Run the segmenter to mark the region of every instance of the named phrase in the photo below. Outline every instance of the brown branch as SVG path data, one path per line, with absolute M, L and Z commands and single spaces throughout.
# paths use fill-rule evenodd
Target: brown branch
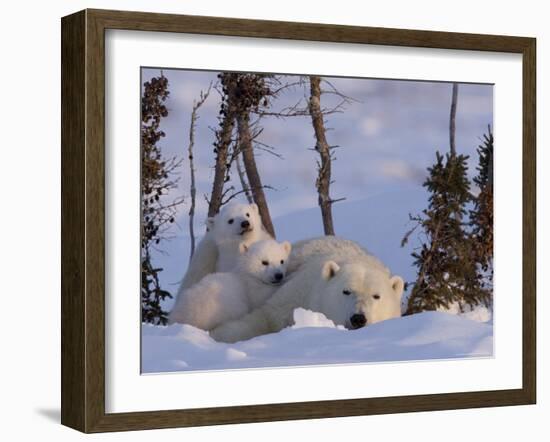
M 244 193 L 249 204 L 253 204 L 253 200 L 251 192 L 248 183 L 247 183 L 244 170 L 242 168 L 239 156 L 237 156 L 235 160 L 238 174 L 241 184 Z
M 305 108 L 303 109 L 299 109 L 287 111 L 284 109 L 279 112 L 274 112 L 260 111 L 256 114 L 263 117 L 270 116 L 280 118 L 297 117 L 299 116 L 306 117 L 310 115 L 309 109 Z M 331 108 L 326 108 L 320 109 L 321 114 L 325 116 L 330 115 L 337 113 L 342 113 L 344 110 L 343 106 L 344 102 L 341 102 L 335 106 Z
M 224 192 L 224 198 L 225 198 L 222 202 L 222 206 L 226 204 L 234 198 L 241 194 L 246 193 L 246 190 L 244 189 L 237 191 L 236 191 L 226 198 L 225 197 L 226 194 L 236 189 L 232 186 Z M 275 190 L 272 186 L 264 185 L 261 187 L 264 189 L 268 189 Z M 253 199 L 248 202 L 253 203 Z M 247 190 L 250 191 L 250 189 Z
M 419 226 L 420 224 L 421 219 L 419 216 L 413 217 L 409 212 L 409 220 L 414 222 L 415 220 L 416 224 L 406 232 L 400 244 L 402 248 L 403 247 L 408 243 L 410 237 Z
M 310 76 L 310 92 L 309 109 L 315 134 L 316 142 L 315 150 L 319 153 L 320 159 L 318 163 L 318 176 L 316 181 L 316 185 L 318 193 L 318 203 L 321 209 L 323 223 L 325 235 L 335 235 L 334 229 L 331 206 L 334 201 L 330 196 L 331 170 L 331 159 L 330 148 L 326 138 L 326 134 L 320 100 L 321 92 L 320 84 L 322 79 L 317 76 Z
M 224 185 L 226 180 L 228 152 L 232 139 L 232 134 L 235 123 L 235 114 L 232 104 L 228 103 L 220 130 L 217 132 L 216 155 L 215 172 L 212 190 L 209 203 L 208 218 L 217 214 L 221 206 L 222 196 Z
M 337 202 L 343 201 L 347 199 L 346 197 L 341 197 L 343 198 L 330 199 L 330 204 L 333 204 Z M 331 182 L 332 184 L 332 181 Z
M 330 90 L 322 90 L 321 93 L 324 94 L 332 94 L 337 96 L 341 98 L 344 103 L 350 104 L 355 102 L 356 103 L 361 103 L 361 100 L 359 100 L 344 94 L 340 91 L 329 81 L 325 78 L 322 81 L 330 87 Z
M 265 152 L 278 158 L 279 159 L 284 159 L 283 155 L 279 153 L 275 152 L 271 146 L 263 145 L 265 144 L 261 143 L 256 142 L 254 146 L 254 149 L 260 150 Z
M 194 135 L 196 122 L 199 118 L 197 113 L 199 108 L 202 106 L 210 94 L 212 83 L 210 83 L 206 92 L 201 91 L 199 101 L 194 101 L 191 116 L 191 120 L 189 134 L 189 140 L 188 153 L 190 172 L 190 189 L 191 203 L 189 211 L 189 229 L 191 241 L 190 248 L 190 259 L 193 256 L 195 248 L 194 219 L 196 203 L 196 186 L 193 150 L 195 142 L 195 137 Z
M 457 104 L 458 84 L 453 82 L 452 91 L 452 98 L 450 114 L 449 125 L 450 148 L 450 152 L 452 156 L 456 155 L 455 137 L 456 127 L 456 114 Z
M 269 234 L 275 238 L 275 233 L 264 192 L 263 191 L 264 186 L 262 185 L 255 161 L 249 122 L 249 113 L 243 110 L 237 117 L 237 122 L 239 141 L 239 148 L 242 153 L 244 165 L 252 193 L 254 201 L 258 206 L 263 225 Z
M 272 96 L 276 96 L 287 89 L 291 89 L 295 87 L 295 86 L 299 86 L 303 85 L 303 81 L 301 79 L 290 83 L 286 83 L 281 86 L 282 87 L 272 89 L 271 94 Z M 280 85 L 281 81 L 277 79 L 277 81 Z

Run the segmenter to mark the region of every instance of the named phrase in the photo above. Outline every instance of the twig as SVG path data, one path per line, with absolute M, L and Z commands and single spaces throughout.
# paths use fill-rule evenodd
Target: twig
M 237 156 L 235 160 L 237 170 L 241 184 L 243 190 L 247 199 L 248 203 L 251 204 L 253 203 L 253 199 L 247 182 L 245 176 L 244 171 L 242 168 L 239 156 Z
M 196 122 L 199 118 L 197 113 L 199 108 L 202 106 L 209 96 L 212 86 L 212 81 L 208 87 L 207 91 L 204 93 L 201 89 L 199 101 L 194 101 L 191 116 L 191 120 L 189 134 L 189 140 L 188 153 L 190 172 L 190 178 L 191 182 L 190 185 L 191 203 L 189 211 L 189 228 L 191 241 L 190 248 L 190 259 L 193 256 L 195 248 L 194 217 L 196 204 L 196 188 L 195 173 L 193 149 L 195 143 L 195 139 L 194 135 Z

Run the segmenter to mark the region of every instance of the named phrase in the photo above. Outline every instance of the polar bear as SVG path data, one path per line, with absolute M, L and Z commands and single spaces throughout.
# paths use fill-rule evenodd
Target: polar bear
M 236 264 L 239 256 L 239 248 L 241 244 L 250 245 L 258 241 L 272 238 L 263 227 L 257 204 L 232 203 L 223 207 L 219 214 L 213 217 L 209 217 L 206 222 L 207 228 L 207 233 L 198 245 L 188 266 L 187 270 L 178 290 L 178 294 L 176 298 L 176 303 L 182 291 L 192 286 L 210 273 L 231 271 Z
M 286 275 L 289 255 L 291 250 L 291 244 L 287 242 L 279 243 L 274 240 L 263 240 L 248 246 L 242 242 L 240 246 L 240 256 L 236 266 L 232 272 L 213 273 L 208 275 L 195 285 L 182 292 L 170 314 L 170 321 L 189 324 L 205 330 L 210 330 L 221 324 L 241 317 L 264 304 L 283 282 Z
M 288 271 L 291 273 L 298 269 L 311 258 L 323 258 L 335 260 L 350 260 L 354 258 L 358 258 L 369 261 L 371 266 L 389 271 L 382 262 L 361 246 L 353 241 L 335 236 L 326 236 L 299 241 L 293 244 Z
M 215 267 L 215 272 L 225 272 L 233 270 L 239 257 L 240 247 L 243 244 L 249 246 L 256 242 L 269 239 L 273 239 L 263 227 L 257 204 L 249 204 L 233 203 L 224 207 L 218 215 L 208 218 L 206 222 L 209 234 L 215 244 L 218 255 Z
M 297 243 L 293 247 L 293 252 L 290 259 L 289 270 L 293 271 L 288 280 L 264 305 L 238 320 L 225 323 L 211 331 L 211 337 L 222 342 L 233 342 L 249 339 L 258 335 L 276 332 L 292 324 L 294 309 L 300 307 L 322 313 L 336 324 L 344 326 L 349 329 L 355 329 L 401 315 L 400 307 L 404 284 L 401 277 L 392 275 L 385 265 L 354 242 L 336 237 L 323 237 Z

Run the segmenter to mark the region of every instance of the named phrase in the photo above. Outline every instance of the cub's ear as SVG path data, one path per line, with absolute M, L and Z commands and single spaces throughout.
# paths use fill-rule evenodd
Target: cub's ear
M 282 243 L 284 249 L 287 254 L 290 254 L 292 246 L 289 241 L 286 241 Z
M 245 243 L 240 243 L 239 246 L 239 250 L 240 254 L 244 254 L 248 252 L 249 248 Z
M 322 277 L 327 281 L 333 278 L 340 269 L 340 267 L 336 262 L 332 261 L 328 261 L 324 263 L 322 271 Z
M 390 280 L 390 282 L 392 289 L 397 296 L 401 297 L 404 289 L 404 282 L 402 278 L 398 276 L 393 276 Z
M 250 207 L 254 212 L 259 213 L 259 209 L 257 205 L 258 204 L 252 203 L 254 204 L 250 204 Z
M 215 223 L 214 217 L 208 217 L 206 221 L 207 230 L 210 231 L 214 226 L 214 221 Z

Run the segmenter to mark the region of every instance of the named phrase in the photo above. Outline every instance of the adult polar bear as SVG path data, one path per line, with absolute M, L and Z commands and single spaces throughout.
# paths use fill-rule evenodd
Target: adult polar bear
M 223 324 L 211 331 L 211 337 L 222 342 L 234 342 L 249 339 L 259 335 L 276 332 L 292 324 L 294 310 L 299 307 L 323 313 L 336 324 L 344 325 L 347 329 L 355 329 L 384 320 L 400 316 L 401 312 L 400 306 L 404 285 L 402 278 L 398 276 L 392 276 L 388 268 L 380 261 L 354 242 L 336 237 L 329 236 L 294 243 L 288 270 L 293 272 L 286 283 L 262 306 L 240 319 Z
M 188 266 L 187 270 L 178 290 L 175 306 L 179 304 L 181 295 L 184 291 L 197 283 L 209 274 L 217 272 L 227 272 L 233 270 L 236 265 L 240 255 L 240 249 L 243 245 L 248 247 L 259 241 L 273 239 L 263 227 L 257 204 L 232 203 L 223 207 L 221 211 L 214 217 L 209 217 L 206 222 L 207 228 L 207 233 L 198 245 Z M 171 313 L 168 319 L 169 323 L 179 322 L 176 316 Z

